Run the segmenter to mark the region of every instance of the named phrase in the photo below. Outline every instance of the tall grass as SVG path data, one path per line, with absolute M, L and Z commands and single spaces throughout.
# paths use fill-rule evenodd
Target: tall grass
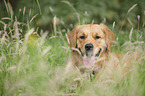
M 113 96 L 145 96 L 145 58 L 142 54 L 139 59 L 132 61 L 133 65 L 127 77 L 123 75 L 121 79 L 116 80 L 112 79 L 106 79 L 102 81 L 101 79 L 90 81 L 87 76 L 83 77 L 80 73 L 75 71 L 70 74 L 64 74 L 66 64 L 68 63 L 70 55 L 70 50 L 67 44 L 66 37 L 62 35 L 63 30 L 60 30 L 60 34 L 50 37 L 48 37 L 48 32 L 40 32 L 41 34 L 40 36 L 35 28 L 31 28 L 29 24 L 23 22 L 19 22 L 16 16 L 14 19 L 7 17 L 5 17 L 0 20 L 1 25 L 3 29 L 0 30 L 0 95 L 3 96 L 55 96 L 59 95 L 66 96 L 64 95 L 81 96 Z M 126 54 L 126 53 L 139 51 L 144 53 L 144 41 L 145 39 L 141 30 L 136 30 L 132 28 L 130 32 L 125 32 L 121 31 L 118 37 L 116 32 L 115 32 L 116 38 L 120 38 L 115 41 L 113 46 L 112 51 L 117 51 L 118 53 L 122 53 Z M 26 32 L 22 32 L 25 25 L 28 29 Z M 79 86 L 73 82 L 79 80 L 80 82 Z M 123 64 L 127 63 L 122 60 L 119 64 Z M 33 20 L 37 15 L 34 15 L 35 17 L 32 17 L 31 22 L 33 22 Z M 4 22 L 8 19 L 8 23 Z M 116 31 L 119 29 L 114 29 Z M 135 35 L 138 34 L 138 37 Z M 25 33 L 25 35 L 21 34 Z M 103 77 L 103 75 L 99 77 Z

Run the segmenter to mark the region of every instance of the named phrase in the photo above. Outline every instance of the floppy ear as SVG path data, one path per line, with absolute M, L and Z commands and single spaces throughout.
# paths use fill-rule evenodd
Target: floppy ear
M 101 28 L 103 31 L 104 32 L 107 45 L 108 52 L 109 50 L 110 52 L 111 47 L 113 44 L 114 38 L 115 40 L 114 34 L 108 27 L 103 24 L 100 24 Z
M 69 42 L 70 44 L 69 43 L 70 47 L 76 48 L 77 43 L 76 45 L 77 41 L 77 39 L 76 35 L 78 30 L 78 26 L 75 26 L 75 27 L 68 35 Z

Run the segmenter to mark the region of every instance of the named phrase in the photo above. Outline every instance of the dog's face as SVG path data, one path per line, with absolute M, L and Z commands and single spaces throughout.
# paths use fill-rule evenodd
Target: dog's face
M 103 24 L 97 25 L 99 24 L 88 24 L 86 25 L 79 25 L 74 28 L 71 32 L 71 33 L 68 34 L 68 37 L 70 42 L 70 46 L 74 48 L 78 48 L 81 51 L 82 55 L 91 56 L 100 56 L 101 53 L 110 51 L 111 46 L 113 45 L 114 35 L 112 31 L 110 30 Z
M 90 57 L 101 57 L 106 55 L 106 53 L 109 53 L 110 49 L 113 44 L 114 36 L 113 32 L 103 24 L 97 25 L 99 24 L 88 24 L 86 25 L 79 25 L 74 28 L 68 35 L 68 38 L 70 42 L 70 47 L 72 48 L 76 48 L 80 51 L 81 55 L 87 57 L 87 58 Z
M 103 49 L 108 47 L 107 46 L 105 43 L 105 35 L 99 26 L 100 25 L 80 25 L 77 33 L 76 34 L 77 43 L 76 44 L 79 49 L 83 55 L 90 56 L 99 56 L 102 50 L 105 50 Z

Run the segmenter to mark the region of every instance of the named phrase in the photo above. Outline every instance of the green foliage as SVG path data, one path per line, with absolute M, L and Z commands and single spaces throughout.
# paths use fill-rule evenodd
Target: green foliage
M 133 68 L 138 70 L 129 70 L 131 71 L 127 78 L 116 81 L 110 80 L 105 80 L 104 82 L 100 80 L 95 80 L 91 82 L 88 78 L 80 78 L 80 74 L 73 72 L 70 74 L 64 75 L 65 67 L 69 60 L 70 56 L 70 49 L 67 43 L 66 39 L 65 34 L 71 30 L 75 24 L 81 24 L 90 23 L 94 20 L 95 24 L 96 23 L 104 22 L 105 17 L 110 29 L 114 32 L 116 38 L 112 49 L 113 52 L 123 53 L 140 51 L 140 52 L 144 53 L 145 30 L 142 26 L 144 27 L 145 21 L 144 10 L 144 0 L 137 1 L 135 0 L 131 1 L 123 0 L 112 0 L 108 1 L 104 0 L 98 1 L 100 0 L 68 0 L 64 1 L 56 0 L 15 0 L 15 2 L 12 0 L 7 1 L 0 1 L 1 6 L 0 9 L 1 14 L 0 15 L 1 19 L 0 20 L 0 96 L 17 96 L 21 95 L 24 96 L 53 96 L 62 95 L 97 96 L 95 95 L 104 96 L 104 95 L 111 96 L 145 96 L 145 60 L 143 55 L 137 60 L 132 61 L 133 63 Z M 80 79 L 81 83 L 78 87 L 73 86 L 75 79 Z M 57 24 L 54 24 L 53 20 L 57 20 Z M 116 23 L 114 27 L 112 27 L 112 22 Z M 137 19 L 137 15 L 140 15 L 140 20 Z M 50 31 L 43 31 L 41 28 L 45 29 Z M 56 26 L 56 35 L 54 29 Z M 58 17 L 54 19 L 55 15 Z M 134 5 L 137 3 L 139 5 Z M 131 10 L 128 12 L 129 8 Z M 140 60 L 142 61 L 140 64 Z M 124 63 L 126 62 L 120 61 Z
M 53 31 L 53 20 L 56 15 L 58 21 L 57 24 L 60 28 L 72 28 L 72 24 L 75 25 L 80 23 L 81 24 L 92 23 L 94 20 L 94 23 L 99 23 L 103 22 L 108 24 L 112 24 L 113 22 L 117 22 L 115 23 L 119 25 L 117 26 L 124 29 L 128 29 L 131 27 L 137 28 L 139 23 L 139 25 L 143 25 L 144 23 L 145 17 L 144 13 L 145 7 L 144 8 L 145 1 L 143 0 L 138 1 L 136 0 L 129 1 L 127 0 L 101 0 L 90 0 L 92 1 L 84 0 L 68 0 L 64 1 L 60 0 L 22 0 L 18 0 L 12 1 L 10 0 L 10 1 L 9 5 L 12 5 L 12 10 L 14 14 L 13 17 L 14 18 L 15 14 L 20 22 L 29 21 L 37 14 L 37 15 L 34 20 L 29 24 L 32 26 L 37 26 L 42 28 L 51 32 Z M 2 13 L 0 17 L 8 16 L 10 13 L 7 15 L 8 10 L 9 6 L 5 6 L 6 5 L 2 0 L 0 9 Z M 128 10 L 135 4 L 137 4 L 129 13 Z M 138 20 L 137 16 L 140 16 L 139 20 Z M 6 10 L 7 8 L 7 12 L 2 10 Z
M 130 70 L 131 72 L 126 79 L 122 79 L 117 81 L 110 80 L 108 79 L 104 81 L 97 80 L 91 81 L 87 78 L 81 78 L 80 86 L 76 87 L 73 86 L 74 80 L 80 78 L 81 75 L 75 72 L 66 75 L 64 74 L 66 65 L 69 60 L 68 59 L 70 54 L 70 50 L 65 37 L 60 35 L 54 36 L 47 38 L 47 34 L 48 33 L 44 32 L 40 35 L 42 36 L 34 37 L 34 29 L 32 29 L 27 31 L 27 32 L 23 39 L 17 40 L 15 38 L 11 39 L 7 37 L 6 33 L 2 35 L 4 39 L 0 38 L 2 42 L 0 44 L 0 61 L 1 64 L 0 69 L 0 90 L 1 88 L 0 94 L 6 96 L 20 95 L 35 96 L 42 96 L 71 95 L 75 95 L 84 96 L 89 95 L 93 96 L 97 95 L 102 96 L 106 95 L 109 96 L 120 96 L 125 95 L 130 96 L 130 95 L 134 96 L 138 95 L 139 96 L 144 96 L 145 83 L 144 69 L 145 61 L 142 55 L 139 59 L 143 61 L 141 64 L 139 60 L 134 60 L 133 63 L 134 70 Z M 124 46 L 118 44 L 122 41 L 118 40 L 114 45 L 113 50 L 121 53 L 131 51 L 135 52 L 136 51 L 144 52 L 143 46 L 141 46 L 145 44 L 133 44 L 129 43 Z M 125 43 L 130 40 L 125 35 L 127 34 L 120 34 L 119 39 L 123 36 L 126 41 L 123 42 Z M 136 41 L 130 41 L 133 43 Z

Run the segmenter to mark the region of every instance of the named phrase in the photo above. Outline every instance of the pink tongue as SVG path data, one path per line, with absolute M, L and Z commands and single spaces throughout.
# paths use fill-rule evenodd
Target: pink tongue
M 92 57 L 90 58 L 88 57 L 83 60 L 85 68 L 90 68 L 94 66 L 95 62 L 95 59 L 94 61 Z

